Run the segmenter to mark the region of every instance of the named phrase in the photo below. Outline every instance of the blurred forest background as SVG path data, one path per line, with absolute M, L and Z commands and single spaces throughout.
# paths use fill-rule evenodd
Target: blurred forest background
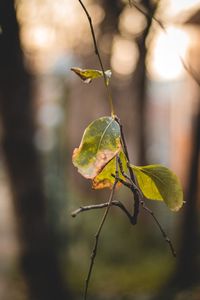
M 71 162 L 72 149 L 78 146 L 85 127 L 94 119 L 110 114 L 102 79 L 87 85 L 69 71 L 72 66 L 100 69 L 95 54 L 88 22 L 78 0 L 18 0 L 14 1 L 0 0 L 0 222 L 0 300 L 47 300 L 82 299 L 82 293 L 95 233 L 103 211 L 93 211 L 79 215 L 75 220 L 69 214 L 80 206 L 95 203 L 106 202 L 109 191 L 93 191 L 90 183 L 79 175 Z M 99 47 L 106 69 L 112 68 L 111 87 L 116 111 L 124 127 L 132 162 L 139 165 L 161 163 L 171 168 L 179 177 L 183 185 L 186 203 L 180 212 L 172 213 L 160 202 L 149 201 L 148 205 L 155 212 L 177 249 L 177 259 L 173 258 L 157 227 L 150 216 L 141 210 L 138 225 L 133 227 L 117 208 L 112 209 L 104 228 L 89 291 L 89 299 L 103 300 L 200 300 L 200 246 L 199 213 L 200 182 L 199 171 L 200 125 L 200 0 L 147 0 L 135 1 L 139 9 L 124 0 L 85 0 L 84 2 L 92 17 Z M 122 189 L 117 195 L 117 199 L 130 206 L 130 194 Z M 190 70 L 186 70 L 181 59 Z

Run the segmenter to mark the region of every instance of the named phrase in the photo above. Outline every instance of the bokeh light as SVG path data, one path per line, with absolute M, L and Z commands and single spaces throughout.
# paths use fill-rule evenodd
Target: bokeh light
M 138 57 L 138 50 L 136 45 L 134 41 L 128 40 L 123 38 L 119 36 L 116 36 L 114 40 L 112 53 L 111 62 L 111 66 L 114 72 L 115 72 L 120 75 L 130 75 L 134 70 L 135 69 Z
M 193 9 L 199 7 L 200 7 L 200 1 L 198 0 L 168 0 L 166 1 L 167 7 L 167 14 L 172 17 L 189 9 Z
M 134 36 L 140 34 L 144 28 L 146 24 L 146 20 L 144 16 L 138 10 L 134 9 L 134 6 L 131 10 L 129 7 L 126 7 L 120 16 L 119 25 L 120 32 L 124 35 Z
M 148 61 L 148 70 L 150 78 L 157 80 L 174 80 L 180 78 L 184 73 L 184 68 L 180 58 L 185 59 L 190 42 L 190 39 L 187 33 L 181 29 L 176 27 L 168 27 L 165 32 L 163 30 L 158 33 L 154 41 L 149 54 Z

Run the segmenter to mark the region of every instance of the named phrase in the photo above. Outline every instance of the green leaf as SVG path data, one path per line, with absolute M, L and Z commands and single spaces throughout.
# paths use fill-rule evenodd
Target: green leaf
M 150 165 L 141 167 L 135 166 L 131 166 L 136 176 L 138 184 L 142 192 L 146 198 L 153 200 L 157 200 L 164 201 L 169 208 L 173 211 L 178 211 L 182 207 L 183 203 L 183 192 L 179 181 L 176 175 L 172 171 L 165 167 L 161 165 L 157 164 L 158 165 Z
M 94 79 L 103 77 L 103 72 L 99 70 L 89 69 L 83 69 L 74 67 L 70 69 L 77 74 L 85 83 L 89 83 Z M 112 74 L 111 70 L 106 70 L 105 73 L 107 81 L 106 80 L 107 85 L 109 84 L 109 80 L 110 80 Z
M 116 161 L 114 157 L 103 169 L 93 180 L 92 183 L 93 183 L 92 187 L 95 189 L 112 188 L 112 187 L 114 183 L 115 179 L 111 174 L 115 174 L 116 168 Z M 127 170 L 126 159 L 124 153 L 121 151 L 120 150 L 119 156 L 122 163 L 123 169 L 125 173 Z M 123 175 L 122 175 L 120 170 L 118 170 L 119 172 L 119 177 L 123 179 L 124 179 Z M 121 182 L 116 185 L 121 186 Z
M 119 124 L 111 117 L 101 117 L 90 124 L 86 129 L 83 135 L 81 143 L 79 147 L 74 150 L 72 159 L 74 166 L 76 166 L 81 174 L 86 178 L 92 179 L 96 177 L 110 160 L 117 155 L 121 149 L 120 138 L 120 131 Z

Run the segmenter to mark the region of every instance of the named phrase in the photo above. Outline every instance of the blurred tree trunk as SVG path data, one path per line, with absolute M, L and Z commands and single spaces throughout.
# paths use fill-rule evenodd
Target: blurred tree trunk
M 199 170 L 200 146 L 200 104 L 199 106 L 199 110 L 193 121 L 194 122 L 192 136 L 192 149 L 190 167 L 188 179 L 188 187 L 186 191 L 186 201 L 181 233 L 182 237 L 181 238 L 180 252 L 178 256 L 177 269 L 174 280 L 179 289 L 185 289 L 190 287 L 196 284 L 200 279 L 200 267 L 198 262 L 199 252 L 199 223 L 198 216 L 199 218 L 198 206 L 199 184 L 198 186 Z
M 113 34 L 116 32 L 118 32 L 118 27 L 119 17 L 124 7 L 124 5 L 121 1 L 117 0 L 118 1 L 114 0 L 107 1 L 105 0 L 101 0 L 102 6 L 106 14 L 106 16 L 103 21 L 102 26 L 103 24 L 104 31 L 105 33 L 109 33 Z
M 118 33 L 118 29 L 119 17 L 124 7 L 124 5 L 121 1 L 117 0 L 112 0 L 106 1 L 108 0 L 102 0 L 101 3 L 106 15 L 101 25 L 101 34 L 100 38 L 99 45 L 101 45 L 101 38 L 106 34 L 109 39 L 109 49 L 107 49 L 107 55 L 104 54 L 104 56 L 103 61 L 106 63 L 104 64 L 110 66 L 111 54 L 112 47 L 114 35 Z
M 198 111 L 193 121 L 192 140 L 192 147 L 190 164 L 190 168 L 188 174 L 188 186 L 186 192 L 186 203 L 184 207 L 184 211 L 183 220 L 181 226 L 181 233 L 180 246 L 177 257 L 177 263 L 174 275 L 173 274 L 172 278 L 155 299 L 156 300 L 164 299 L 162 300 L 176 299 L 177 293 L 181 292 L 185 292 L 193 287 L 199 286 L 200 278 L 199 249 L 200 248 L 199 237 L 199 217 L 198 204 L 199 186 L 198 182 L 199 178 L 200 150 L 200 104 Z
M 135 36 L 133 41 L 136 41 L 139 51 L 139 57 L 136 69 L 133 75 L 132 88 L 136 94 L 137 104 L 137 108 L 138 143 L 138 149 L 139 147 L 138 156 L 138 164 L 147 164 L 146 151 L 146 122 L 147 88 L 148 81 L 147 77 L 146 66 L 147 49 L 146 42 L 148 35 L 150 31 L 154 16 L 159 4 L 159 1 L 154 2 L 150 0 L 143 0 L 139 3 L 146 13 L 144 15 L 146 19 L 146 25 L 142 33 L 135 40 Z M 102 33 L 100 39 L 106 34 L 110 36 L 109 40 L 110 48 L 109 55 L 104 57 L 104 61 L 106 61 L 106 64 L 110 64 L 110 58 L 112 45 L 112 41 L 114 34 L 118 33 L 118 29 L 119 17 L 125 5 L 118 1 L 111 0 L 113 1 L 102 0 L 102 5 L 107 17 L 103 21 L 101 27 Z M 101 46 L 101 39 L 100 44 Z
M 146 67 L 146 59 L 148 50 L 146 43 L 148 35 L 151 29 L 152 22 L 159 3 L 159 1 L 154 3 L 150 0 L 142 0 L 140 3 L 144 9 L 146 13 L 144 15 L 146 19 L 146 26 L 141 34 L 136 40 L 139 52 L 139 57 L 136 69 L 133 75 L 133 87 L 136 91 L 137 105 L 137 111 L 138 119 L 137 123 L 138 129 L 138 146 L 139 150 L 138 155 L 138 164 L 141 165 L 147 164 L 146 149 L 146 117 L 147 95 L 147 87 L 148 83 Z
M 39 300 L 66 300 L 67 296 L 51 238 L 47 224 L 46 211 L 46 200 L 43 191 L 43 186 L 41 168 L 36 150 L 34 144 L 34 136 L 35 128 L 33 118 L 34 114 L 31 94 L 30 77 L 23 65 L 23 55 L 20 47 L 19 32 L 14 6 L 14 1 L 0 0 L 0 24 L 1 28 L 0 41 L 0 109 L 2 132 L 2 148 L 13 197 L 14 205 L 21 245 L 21 264 L 24 275 L 28 284 L 30 295 L 30 299 Z

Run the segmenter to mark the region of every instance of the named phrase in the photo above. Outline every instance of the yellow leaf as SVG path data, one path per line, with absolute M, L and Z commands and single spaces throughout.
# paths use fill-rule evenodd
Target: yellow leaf
M 81 78 L 85 83 L 89 83 L 94 79 L 103 77 L 103 72 L 99 70 L 89 69 L 83 69 L 75 67 L 74 67 L 70 69 Z M 111 70 L 106 70 L 105 73 L 107 81 L 107 86 L 109 82 L 109 80 L 111 77 Z

